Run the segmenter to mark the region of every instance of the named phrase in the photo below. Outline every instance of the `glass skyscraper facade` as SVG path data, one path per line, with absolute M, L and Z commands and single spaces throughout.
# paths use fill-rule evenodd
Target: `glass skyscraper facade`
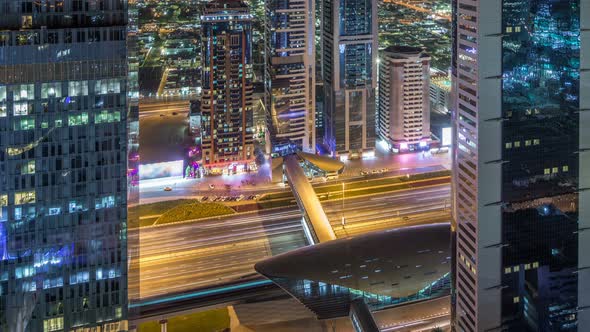
M 377 68 L 376 64 L 378 43 L 377 36 L 377 3 L 373 0 L 323 0 L 322 19 L 322 77 L 324 81 L 324 88 L 325 134 L 324 141 L 329 147 L 331 151 L 343 155 L 371 150 L 375 148 L 375 92 L 377 77 Z
M 116 331 L 127 330 L 127 132 L 128 97 L 127 32 L 127 2 L 116 0 L 94 1 L 3 1 L 0 6 L 0 331 Z
M 314 43 L 315 23 L 315 0 L 272 0 L 266 2 L 265 40 L 267 60 L 265 83 L 265 93 L 267 116 L 267 126 L 274 152 L 297 150 L 312 152 L 315 148 L 315 51 Z
M 454 328 L 458 331 L 587 331 L 590 327 L 590 315 L 586 310 L 590 304 L 590 260 L 586 258 L 590 237 L 586 230 L 590 227 L 590 197 L 586 191 L 590 184 L 590 135 L 584 132 L 590 124 L 590 74 L 590 39 L 587 32 L 590 25 L 590 2 L 582 0 L 523 0 L 479 1 L 457 0 L 455 10 L 454 107 L 456 149 L 454 159 L 454 208 L 456 239 Z
M 239 0 L 218 0 L 208 3 L 204 10 L 204 14 L 201 18 L 202 90 L 201 110 L 202 116 L 202 140 L 203 160 L 205 164 L 222 164 L 253 159 L 253 105 L 252 95 L 253 91 L 252 80 L 252 17 L 246 4 Z

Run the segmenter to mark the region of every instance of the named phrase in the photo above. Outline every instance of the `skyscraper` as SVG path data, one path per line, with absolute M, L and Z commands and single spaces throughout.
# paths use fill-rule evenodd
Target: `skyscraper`
M 0 328 L 10 331 L 85 331 L 89 328 L 114 331 L 127 330 L 127 138 L 127 5 L 126 1 L 91 2 L 71 1 L 4 1 L 0 9 Z
M 430 71 L 430 56 L 420 48 L 404 46 L 390 46 L 384 50 L 379 69 L 379 91 L 377 124 L 378 136 L 394 149 L 404 152 L 427 149 L 431 141 L 430 124 L 430 101 L 429 97 L 430 89 L 429 81 Z
M 342 155 L 355 154 L 373 150 L 375 145 L 375 110 L 376 66 L 378 42 L 377 37 L 377 3 L 373 0 L 323 0 L 322 21 L 322 66 L 325 96 L 324 102 L 325 119 L 326 123 L 324 141 L 329 147 L 332 152 Z
M 315 149 L 315 36 L 315 0 L 268 0 L 266 4 L 266 16 L 265 37 L 267 62 L 266 69 L 266 106 L 268 117 L 267 125 L 274 152 L 296 150 L 310 152 Z
M 587 253 L 590 242 L 590 197 L 587 190 L 590 185 L 590 137 L 586 130 L 590 125 L 590 42 L 588 31 L 590 24 L 590 2 L 586 0 L 518 0 L 486 1 L 457 0 L 455 7 L 455 52 L 453 61 L 455 138 L 454 169 L 454 229 L 456 233 L 455 298 L 454 327 L 459 331 L 590 331 L 590 258 Z
M 202 73 L 202 99 L 201 103 L 202 119 L 202 138 L 203 160 L 206 165 L 216 164 L 221 165 L 233 162 L 249 160 L 253 158 L 252 99 L 252 18 L 246 4 L 239 0 L 216 0 L 206 5 L 201 21 Z

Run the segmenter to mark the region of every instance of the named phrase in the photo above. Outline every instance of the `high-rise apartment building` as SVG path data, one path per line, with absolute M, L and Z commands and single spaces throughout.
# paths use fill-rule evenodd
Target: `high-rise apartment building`
M 429 97 L 430 89 L 430 56 L 420 48 L 404 46 L 390 46 L 383 51 L 379 69 L 379 90 L 377 124 L 378 136 L 393 149 L 402 152 L 428 149 L 431 141 L 430 122 L 430 101 Z
M 373 0 L 323 0 L 322 17 L 322 75 L 324 82 L 325 135 L 324 140 L 332 152 L 344 156 L 373 150 L 375 145 L 375 92 L 377 77 L 377 49 L 378 45 L 377 34 L 378 30 L 377 21 L 377 2 Z
M 202 115 L 202 139 L 203 161 L 206 165 L 216 164 L 220 165 L 253 159 L 252 96 L 253 91 L 252 80 L 252 17 L 246 4 L 239 0 L 215 0 L 206 5 L 201 19 L 202 89 L 201 111 Z
M 454 328 L 458 331 L 590 331 L 590 230 L 590 136 L 587 129 L 590 125 L 590 1 L 586 0 L 455 0 L 455 16 L 453 74 L 455 135 L 453 203 L 456 255 L 453 300 L 454 306 Z
M 128 83 L 127 46 L 127 1 L 4 1 L 0 7 L 0 330 L 15 331 L 114 331 L 127 330 L 127 142 Z
M 265 91 L 266 95 L 267 127 L 273 147 L 274 152 L 297 150 L 312 152 L 315 148 L 315 65 L 315 0 L 268 0 L 266 4 L 265 40 L 267 57 Z

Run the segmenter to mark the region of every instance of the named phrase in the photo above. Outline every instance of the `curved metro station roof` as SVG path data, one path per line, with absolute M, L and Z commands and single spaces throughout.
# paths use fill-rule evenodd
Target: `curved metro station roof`
M 322 170 L 328 172 L 338 172 L 344 168 L 344 163 L 338 160 L 332 158 L 304 152 L 296 152 L 297 156 L 302 159 L 312 164 Z

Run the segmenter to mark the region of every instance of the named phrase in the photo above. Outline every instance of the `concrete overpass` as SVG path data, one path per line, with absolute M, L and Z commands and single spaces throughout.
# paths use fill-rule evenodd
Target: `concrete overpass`
M 303 225 L 305 233 L 309 241 L 313 244 L 335 240 L 336 236 L 320 202 L 315 192 L 301 166 L 297 155 L 284 156 L 283 167 L 284 174 L 292 191 L 298 205 L 303 215 Z

